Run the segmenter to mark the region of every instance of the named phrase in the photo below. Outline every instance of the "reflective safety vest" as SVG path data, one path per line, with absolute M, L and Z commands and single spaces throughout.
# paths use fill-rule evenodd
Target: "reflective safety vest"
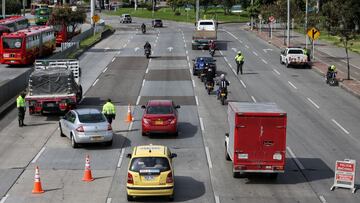
M 106 115 L 115 115 L 115 106 L 110 102 L 106 102 L 108 103 L 104 104 L 103 108 L 102 113 Z
M 241 53 L 241 55 L 237 55 L 236 54 L 235 59 L 237 62 L 241 62 L 244 61 L 244 57 Z
M 21 107 L 25 107 L 25 100 L 22 96 L 18 96 L 16 101 L 17 105 L 17 108 Z

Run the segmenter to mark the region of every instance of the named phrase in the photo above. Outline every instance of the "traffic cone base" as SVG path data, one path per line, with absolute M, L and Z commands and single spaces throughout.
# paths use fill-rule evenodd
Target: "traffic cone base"
M 133 121 L 133 118 L 131 112 L 131 106 L 129 103 L 128 108 L 128 110 L 126 120 L 125 121 L 129 123 Z
M 42 189 L 41 182 L 34 182 L 34 187 L 32 191 L 33 194 L 39 194 L 44 193 L 44 190 Z
M 91 170 L 85 170 L 84 173 L 83 179 L 82 180 L 86 182 L 90 182 L 94 180 L 94 178 L 92 176 Z

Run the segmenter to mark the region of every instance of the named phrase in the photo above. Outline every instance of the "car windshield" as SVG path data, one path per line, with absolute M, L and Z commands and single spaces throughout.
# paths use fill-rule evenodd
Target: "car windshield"
M 288 52 L 288 54 L 303 54 L 303 50 L 295 49 L 290 49 Z
M 7 49 L 11 48 L 9 49 L 20 49 L 22 45 L 22 39 L 20 38 L 3 38 L 3 48 Z
M 140 158 L 136 158 L 132 159 L 132 160 L 129 171 L 139 172 L 143 169 L 157 169 L 161 171 L 159 172 L 169 171 L 170 169 L 170 165 L 168 159 L 164 157 L 138 157 Z
M 172 107 L 170 106 L 148 106 L 147 109 L 147 113 L 150 114 L 172 114 L 173 112 Z
M 94 123 L 105 122 L 106 120 L 106 118 L 102 115 L 104 114 L 98 113 L 93 113 L 91 114 L 82 114 L 77 117 L 79 117 L 79 121 L 82 123 Z
M 209 57 L 203 57 L 204 61 L 207 63 L 213 63 L 213 61 L 214 63 L 213 58 Z M 200 58 L 199 59 L 198 57 L 197 62 L 200 62 Z
M 124 15 L 124 17 L 129 18 L 131 16 L 129 15 Z
M 213 25 L 213 22 L 200 22 L 200 25 Z
M 163 22 L 160 20 L 155 20 L 155 22 Z

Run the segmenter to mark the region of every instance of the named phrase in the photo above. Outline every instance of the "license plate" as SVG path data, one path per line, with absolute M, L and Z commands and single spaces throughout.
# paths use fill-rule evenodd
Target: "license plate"
M 162 125 L 163 123 L 163 121 L 159 120 L 161 121 L 155 121 L 155 125 Z
M 150 175 L 146 175 L 148 176 L 144 176 L 144 179 L 147 181 L 153 181 L 154 180 L 154 176 Z
M 221 93 L 221 96 L 225 96 L 226 94 L 225 93 Z
M 54 107 L 56 105 L 53 103 L 47 103 L 46 106 L 49 107 Z
M 105 138 L 102 136 L 94 136 L 90 138 L 92 139 L 91 140 L 97 141 L 102 140 Z

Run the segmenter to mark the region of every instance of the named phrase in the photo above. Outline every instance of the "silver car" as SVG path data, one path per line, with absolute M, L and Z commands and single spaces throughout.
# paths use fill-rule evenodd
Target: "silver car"
M 112 146 L 113 136 L 112 126 L 108 123 L 106 118 L 103 113 L 96 109 L 75 109 L 77 110 L 72 110 L 65 114 L 65 116 L 60 119 L 59 123 L 60 137 L 65 137 L 66 136 L 71 139 L 71 144 L 73 148 L 77 148 L 81 143 L 96 143 L 103 142 L 108 146 Z

